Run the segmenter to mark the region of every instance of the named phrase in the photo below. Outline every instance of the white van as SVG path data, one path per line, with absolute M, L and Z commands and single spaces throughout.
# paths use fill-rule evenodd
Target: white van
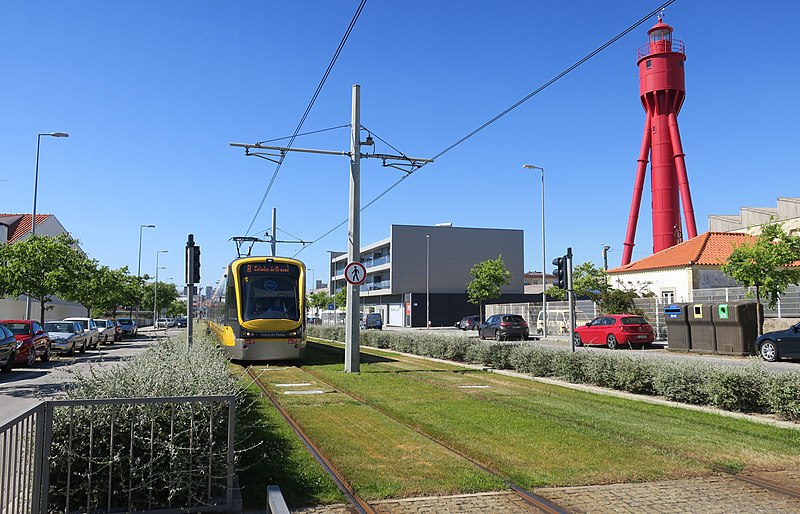
M 569 310 L 563 309 L 551 309 L 547 308 L 547 328 L 548 335 L 568 335 L 569 331 Z M 583 325 L 591 320 L 586 314 L 576 309 L 575 316 L 575 327 Z M 540 311 L 537 316 L 536 329 L 537 334 L 543 334 L 544 324 L 544 312 Z

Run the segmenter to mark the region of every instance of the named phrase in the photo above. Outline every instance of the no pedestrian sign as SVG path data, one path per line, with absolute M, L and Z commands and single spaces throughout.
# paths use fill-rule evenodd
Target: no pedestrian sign
M 347 282 L 353 285 L 359 285 L 365 282 L 366 276 L 366 268 L 362 263 L 358 262 L 350 262 L 345 268 L 345 278 Z

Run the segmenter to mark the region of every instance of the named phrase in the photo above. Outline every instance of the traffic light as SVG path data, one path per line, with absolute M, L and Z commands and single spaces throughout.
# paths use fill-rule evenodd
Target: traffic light
M 191 250 L 193 254 L 192 257 L 192 271 L 191 276 L 192 280 L 192 284 L 201 283 L 200 266 L 200 246 L 192 246 Z
M 556 278 L 555 284 L 558 288 L 566 290 L 567 288 L 567 260 L 565 256 L 558 257 L 552 260 L 552 264 L 558 267 L 552 271 Z

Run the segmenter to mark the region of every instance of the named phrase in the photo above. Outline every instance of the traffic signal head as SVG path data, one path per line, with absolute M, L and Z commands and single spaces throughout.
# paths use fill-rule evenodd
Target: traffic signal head
M 565 257 L 558 257 L 552 260 L 552 264 L 558 267 L 552 271 L 556 277 L 555 286 L 561 289 L 567 290 L 567 275 L 566 271 L 567 261 Z
M 200 269 L 200 246 L 191 247 L 193 254 L 192 265 L 192 282 L 193 284 L 201 282 Z

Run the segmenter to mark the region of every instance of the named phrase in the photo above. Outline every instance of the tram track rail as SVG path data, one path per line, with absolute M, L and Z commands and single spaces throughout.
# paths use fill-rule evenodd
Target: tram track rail
M 343 390 L 312 372 L 297 365 L 297 369 L 310 376 L 334 392 L 341 394 L 411 430 L 422 437 L 463 459 L 484 472 L 502 481 L 517 496 L 527 504 L 541 512 L 549 514 L 569 514 L 569 511 L 546 498 L 536 494 L 512 482 L 500 473 L 490 468 L 464 453 L 414 426 L 386 412 L 371 405 L 364 399 L 347 391 Z M 318 447 L 314 444 L 313 440 L 304 433 L 302 429 L 264 384 L 260 380 L 260 376 L 256 375 L 252 368 L 248 367 L 246 372 L 263 393 L 276 408 L 309 450 L 328 473 L 349 501 L 360 511 L 368 514 L 376 512 L 367 502 L 359 497 L 353 488 Z

